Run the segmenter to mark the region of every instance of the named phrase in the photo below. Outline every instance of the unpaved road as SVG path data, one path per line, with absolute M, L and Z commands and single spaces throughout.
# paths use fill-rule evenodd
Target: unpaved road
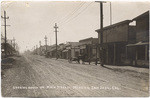
M 121 96 L 137 96 L 149 96 L 148 91 L 148 70 L 144 73 L 139 72 L 113 70 L 112 68 L 107 68 L 99 66 L 93 65 L 84 64 L 69 63 L 64 60 L 57 60 L 34 55 L 24 55 L 20 57 L 14 57 L 15 61 L 16 60 L 13 64 L 11 68 L 4 69 L 3 72 L 4 72 L 2 78 L 2 96 L 13 97 L 11 96 L 18 97 L 31 97 L 62 96 Z

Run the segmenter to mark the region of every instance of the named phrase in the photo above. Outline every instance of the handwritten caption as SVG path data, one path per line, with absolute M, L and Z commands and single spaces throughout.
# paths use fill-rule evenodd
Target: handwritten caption
M 120 90 L 120 88 L 116 86 L 109 86 L 111 87 L 105 86 L 13 86 L 13 89 L 31 89 L 29 90 L 38 89 L 78 89 L 91 90 Z

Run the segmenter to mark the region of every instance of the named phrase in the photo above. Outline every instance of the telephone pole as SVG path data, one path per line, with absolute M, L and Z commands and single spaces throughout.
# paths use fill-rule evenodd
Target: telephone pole
M 16 45 L 15 47 L 16 42 L 15 44 L 15 38 L 13 36 L 13 43 L 14 41 L 13 46 L 15 50 Z
M 36 49 L 35 51 L 36 47 L 34 45 L 34 55 L 36 51 Z
M 56 40 L 56 59 L 58 59 L 57 48 L 57 34 L 58 30 L 57 32 L 58 27 L 56 22 L 54 28 L 55 28 Z
M 11 41 L 11 46 L 13 46 L 12 39 Z
M 38 56 L 38 45 L 36 45 L 36 53 Z
M 41 41 L 39 41 L 40 48 L 39 46 L 40 50 L 40 56 L 41 54 Z
M 1 26 L 4 26 L 5 32 L 5 42 L 4 47 L 5 57 L 7 57 L 7 45 L 6 47 L 7 40 L 6 27 L 6 26 L 10 26 L 11 25 L 6 25 L 6 19 L 9 19 L 9 17 L 6 17 L 6 11 L 4 11 L 4 16 L 2 16 L 0 17 L 4 19 L 4 25 Z
M 45 34 L 44 40 L 45 39 L 46 51 L 47 53 L 47 38 Z
M 110 4 L 110 25 L 112 25 L 112 10 L 111 1 Z
M 103 53 L 104 55 L 103 50 L 103 45 L 102 47 L 103 39 L 103 30 L 102 30 L 100 34 L 101 35 L 97 35 L 100 37 L 100 42 L 99 40 L 100 45 L 99 54 L 99 58 L 101 62 L 101 66 L 103 66 L 104 60 L 104 58 Z M 103 3 L 105 3 L 107 2 L 97 1 L 96 2 L 100 3 L 100 29 L 103 29 L 103 7 Z

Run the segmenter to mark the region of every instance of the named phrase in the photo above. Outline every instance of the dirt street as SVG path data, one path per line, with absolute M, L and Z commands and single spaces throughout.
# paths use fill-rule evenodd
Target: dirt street
M 123 70 L 118 69 L 114 69 L 108 66 L 106 67 L 102 67 L 99 65 L 90 64 L 92 65 L 85 64 L 69 63 L 65 60 L 58 59 L 58 60 L 42 57 L 44 56 L 30 55 L 23 55 L 20 57 L 13 57 L 15 60 L 11 66 L 10 68 L 6 68 L 1 71 L 3 71 L 2 78 L 2 96 L 9 97 L 15 96 L 16 97 L 35 97 L 40 96 L 38 97 L 51 96 L 121 96 L 147 96 L 149 95 L 148 90 L 148 86 L 149 80 L 148 82 L 149 76 L 148 69 L 139 68 L 138 71 L 139 72 L 130 70 L 123 69 Z M 144 70 L 145 72 L 142 71 Z

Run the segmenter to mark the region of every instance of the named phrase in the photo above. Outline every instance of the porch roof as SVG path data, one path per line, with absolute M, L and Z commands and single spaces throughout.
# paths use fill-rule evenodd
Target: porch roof
M 67 52 L 69 50 L 67 49 L 66 49 L 61 52 Z
M 128 46 L 135 46 L 144 45 L 148 45 L 150 43 L 148 42 L 137 42 L 139 43 L 131 44 L 125 45 Z

